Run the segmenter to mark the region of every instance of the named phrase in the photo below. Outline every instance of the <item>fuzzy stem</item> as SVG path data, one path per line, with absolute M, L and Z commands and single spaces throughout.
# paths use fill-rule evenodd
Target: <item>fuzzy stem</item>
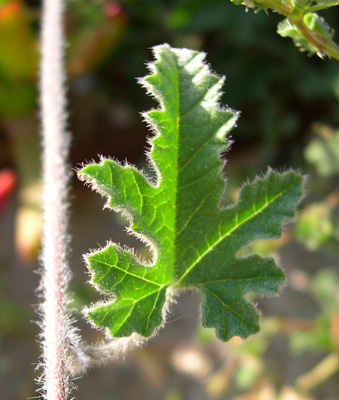
M 311 31 L 306 25 L 303 21 L 302 17 L 300 17 L 294 22 L 293 18 L 290 18 L 291 21 L 307 41 L 315 46 L 319 50 L 319 54 L 325 54 L 339 61 L 339 48 L 334 42 L 330 40 L 326 40 L 321 36 L 316 33 Z
M 43 202 L 44 216 L 42 262 L 43 267 L 41 287 L 43 295 L 42 313 L 43 317 L 42 325 L 44 373 L 42 379 L 42 389 L 44 398 L 50 400 L 67 400 L 69 392 L 69 380 L 67 370 L 67 349 L 69 340 L 70 322 L 67 310 L 66 288 L 70 273 L 66 262 L 67 250 L 67 216 L 68 178 L 69 172 L 67 167 L 68 151 L 68 139 L 66 131 L 65 95 L 64 85 L 65 77 L 63 66 L 64 37 L 63 30 L 63 8 L 62 0 L 44 0 L 42 22 L 41 53 L 41 78 L 40 82 L 43 155 L 43 179 L 44 187 Z

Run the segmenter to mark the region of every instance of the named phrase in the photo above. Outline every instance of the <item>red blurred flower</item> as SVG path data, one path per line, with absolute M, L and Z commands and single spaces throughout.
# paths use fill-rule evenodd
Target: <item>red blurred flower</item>
M 12 171 L 8 169 L 3 169 L 0 173 L 0 216 L 6 204 L 8 199 L 14 190 L 14 189 L 16 185 L 16 176 L 13 171 Z

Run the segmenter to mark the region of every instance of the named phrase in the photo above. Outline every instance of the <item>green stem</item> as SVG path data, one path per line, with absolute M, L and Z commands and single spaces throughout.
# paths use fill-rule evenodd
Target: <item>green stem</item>
M 334 59 L 339 60 L 339 48 L 334 42 L 330 41 L 326 42 L 322 37 L 313 32 L 307 27 L 303 21 L 302 17 L 298 17 L 297 21 L 292 18 L 290 20 L 303 36 L 306 40 L 315 46 L 322 54 L 326 54 Z

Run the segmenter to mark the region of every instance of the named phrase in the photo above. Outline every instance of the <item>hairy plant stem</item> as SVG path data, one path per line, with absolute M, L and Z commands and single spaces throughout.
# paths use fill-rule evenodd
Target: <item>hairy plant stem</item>
M 332 41 L 326 41 L 319 35 L 309 29 L 303 21 L 302 18 L 295 20 L 291 19 L 291 21 L 303 36 L 307 40 L 315 46 L 319 51 L 319 55 L 323 55 L 327 54 L 328 56 L 332 57 L 337 60 L 339 60 L 339 47 Z
M 67 400 L 70 391 L 69 380 L 67 370 L 67 349 L 69 340 L 70 320 L 67 311 L 66 289 L 69 278 L 69 272 L 66 260 L 67 250 L 67 214 L 68 178 L 69 172 L 67 166 L 69 140 L 66 131 L 66 124 L 63 58 L 64 41 L 63 26 L 63 5 L 62 0 L 44 0 L 42 22 L 41 53 L 41 78 L 40 82 L 41 98 L 41 113 L 43 156 L 43 179 L 44 187 L 43 202 L 44 216 L 42 262 L 43 266 L 41 286 L 43 298 L 42 310 L 43 364 L 44 371 L 42 377 L 41 388 L 44 398 L 50 400 Z

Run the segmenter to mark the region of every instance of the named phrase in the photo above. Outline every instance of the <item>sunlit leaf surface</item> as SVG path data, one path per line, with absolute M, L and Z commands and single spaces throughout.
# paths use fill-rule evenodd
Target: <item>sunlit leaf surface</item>
M 225 181 L 222 176 L 223 163 L 219 154 L 228 147 L 227 133 L 234 126 L 237 115 L 234 111 L 220 106 L 218 102 L 223 79 L 212 73 L 204 62 L 204 54 L 185 49 L 176 49 L 163 45 L 154 48 L 155 62 L 149 65 L 150 74 L 141 81 L 148 92 L 156 98 L 160 105 L 158 109 L 149 112 L 144 116 L 154 132 L 149 159 L 158 174 L 154 182 L 130 165 L 122 165 L 112 160 L 105 160 L 98 164 L 91 164 L 80 170 L 80 177 L 90 183 L 95 189 L 108 198 L 107 206 L 130 217 L 132 231 L 151 246 L 154 259 L 147 264 L 138 259 L 132 252 L 113 243 L 87 257 L 93 285 L 113 299 L 96 305 L 88 310 L 89 317 L 97 326 L 107 328 L 114 337 L 130 336 L 134 331 L 147 338 L 162 324 L 168 293 L 185 288 L 196 288 L 202 295 L 202 324 L 207 327 L 214 327 L 219 338 L 225 341 L 236 335 L 244 337 L 259 331 L 258 316 L 254 308 L 244 297 L 245 293 L 275 294 L 284 280 L 284 275 L 271 258 L 262 258 L 256 255 L 239 259 L 236 252 L 256 238 L 279 238 L 283 222 L 292 218 L 302 190 L 302 177 L 294 172 L 276 173 L 270 170 L 262 177 L 242 187 L 237 204 L 226 206 L 223 196 Z

